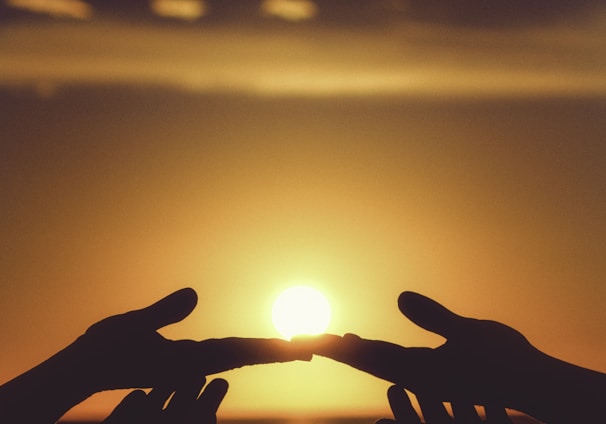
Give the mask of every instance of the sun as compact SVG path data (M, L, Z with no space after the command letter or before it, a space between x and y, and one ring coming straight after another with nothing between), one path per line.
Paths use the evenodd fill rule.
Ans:
M331 319L331 308L329 303L325 296L317 290L307 286L294 286L285 290L278 296L273 305L272 312L272 319L275 327L284 338L289 339L296 335L306 334L308 335L319 334L325 331L329 324Z

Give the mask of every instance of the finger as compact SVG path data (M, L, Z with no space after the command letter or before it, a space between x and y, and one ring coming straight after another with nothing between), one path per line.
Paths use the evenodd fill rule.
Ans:
M163 327L167 325L181 321L191 313L197 304L197 294L192 288L184 288L173 293L153 304L145 308L130 312L124 315L125 319L131 320L134 325L140 328L145 328L155 330Z
M401 293L398 299L398 306L401 312L409 319L417 325L427 330L442 336L448 338L457 333L461 324L467 319L452 312L437 302L429 298L417 293L404 291L406 292Z
M375 421L375 424L395 424L398 423L394 420L392 419L382 418Z
M200 392L205 383L205 379L192 379L188 381L181 381L179 382L174 394L165 409L165 416L164 421L172 423L178 423L185 422L185 418L190 415Z
M423 381L431 381L432 376L440 371L433 365L433 350L428 348L407 348L391 343L379 340L367 340L353 334L347 334L342 337L336 335L326 334L318 336L295 337L292 344L301 345L310 350L315 354L333 359L380 378L399 384L414 391L420 389Z
M138 419L129 424L137 423L154 424L160 424L162 421L164 410L163 411L165 405L171 397L173 390L166 387L160 387L158 388L154 388L148 393L144 407L141 408Z
M209 410L216 412L228 391L229 385L227 381L221 378L217 378L212 380L203 391L198 400L199 405Z
M274 363L279 362L287 362L295 360L311 361L312 353L307 349L282 339L244 338L231 337L220 339L210 339L199 342L187 341L177 341L172 343L177 348L174 352L175 360L179 361L182 368L198 370L205 375L213 374L249 365Z
M191 408L193 404L197 399L206 382L204 378L200 379L199 378L188 381L183 381L178 382L174 394L166 408L168 410L172 410L177 411Z
M395 419L396 423L401 424L421 424L421 421L410 400L403 387L395 386L391 386L388 390L387 394L389 403Z
M111 413L103 422L102 424L129 424L135 421L139 418L140 411L145 407L146 393L142 390L134 390L129 393L116 407Z
M456 423L473 424L477 424L482 422L474 406L468 403L456 402L451 403L452 406L454 419Z
M192 288L184 288L173 293L153 304L144 308L109 317L93 325L87 330L87 334L111 332L113 334L129 334L136 331L156 330L170 324L178 322L188 316L195 307L197 303L197 294Z
M154 388L148 393L146 402L148 410L156 412L163 410L166 403L171 396L174 390L166 387L160 387L158 388Z
M191 421L192 423L201 424L216 424L217 419L216 417L217 411L228 390L228 384L226 380L219 378L211 381L206 387L196 402L192 410Z
M486 423L491 424L511 424L512 422L507 413L505 408L492 405L486 405L484 407L486 415Z
M443 403L434 397L426 395L417 395L416 396L420 406L425 422L429 424L453 424L454 420L450 416Z

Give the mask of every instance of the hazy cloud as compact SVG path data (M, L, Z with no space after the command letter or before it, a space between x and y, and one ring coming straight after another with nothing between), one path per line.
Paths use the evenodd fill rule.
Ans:
M262 3L261 8L262 14L265 16L282 18L289 21L303 21L311 19L317 14L317 6L312 0L267 0Z
M181 19L188 21L193 21L198 19L205 15L208 11L206 3L200 0L153 0L151 3L151 8L154 13L159 16Z
M459 1L460 10L437 0L420 3L413 1L336 0L328 1L294 0L142 0L124 2L115 0L57 0L52 4L92 13L93 18L87 23L38 19L34 25L22 20L25 9L12 7L16 4L43 4L36 0L11 0L2 7L12 10L13 24L3 26L0 47L0 85L34 87L46 96L64 84L123 84L168 86L195 91L244 92L271 95L369 95L434 94L447 95L606 94L606 11L596 12L582 21L553 23L543 26L515 26L495 28L422 22L424 16L451 23L478 22L502 9L501 18L526 15L538 23L540 17L574 10L577 14L596 5L588 0L576 2L574 7L567 2L555 1L549 11L537 8L540 1L492 1L490 10L475 0ZM145 24L133 25L118 16L149 20ZM234 25L238 22L251 22L256 19L266 20L268 25ZM172 25L154 25L163 17L171 17ZM367 25L384 19L390 19L389 25ZM359 25L327 25L336 22L359 22Z
M55 17L63 18L88 19L92 17L92 7L86 2L79 0L6 0L6 4L7 8L11 8L25 12L40 14L46 14ZM7 12L0 9L0 11ZM16 14L12 16L18 16Z
M292 21L313 18L316 24L334 25L379 26L396 22L423 22L447 25L481 27L503 27L533 25L584 19L605 8L604 2L599 0L454 0L172 0L6 0L0 6L0 15L4 16L4 20L23 19L23 14L14 13L14 8L24 9L21 5L25 3L36 6L24 8L32 12L49 13L49 7L71 3L82 3L102 16L111 16L140 21L153 21L161 17L184 17L190 20L201 18L202 23L257 23L268 17L276 17Z
M0 83L48 88L68 84L107 84L164 85L195 91L243 92L272 95L367 95L434 94L509 95L574 93L583 94L606 94L606 24L593 27L554 27L548 30L517 30L506 33L477 30L452 29L446 32L435 27L403 25L382 31L341 31L298 28L266 31L253 29L187 28L139 26L111 24L17 26L5 29L0 47Z

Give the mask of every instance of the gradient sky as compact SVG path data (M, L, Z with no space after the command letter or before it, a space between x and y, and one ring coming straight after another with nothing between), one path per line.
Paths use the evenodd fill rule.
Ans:
M271 323L271 302L284 287L305 281L326 293L334 308L330 333L350 332L409 345L439 345L440 338L417 329L398 314L395 298L403 289L425 293L464 315L500 320L522 331L537 347L563 359L606 372L606 284L606 143L606 10L600 2L534 1L417 1L142 1L10 0L0 4L0 328L0 382L12 378L68 344L94 322L109 315L144 306L182 286L194 287L201 297L198 308L188 319L163 331L168 337L199 339L230 336L277 337ZM310 363L254 367L225 373L232 386L222 409L223 415L376 414L386 412L385 383L322 359ZM78 407L71 417L103 416L123 393L101 395Z

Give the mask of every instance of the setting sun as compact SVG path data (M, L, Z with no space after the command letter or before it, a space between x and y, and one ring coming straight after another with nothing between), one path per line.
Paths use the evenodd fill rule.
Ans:
M331 315L331 309L328 301L324 295L318 291L310 287L304 286L295 286L287 289L280 294L273 304L272 313L272 318L274 325L278 331L284 338L289 339L296 335L303 334L318 334L324 332L330 323Z

